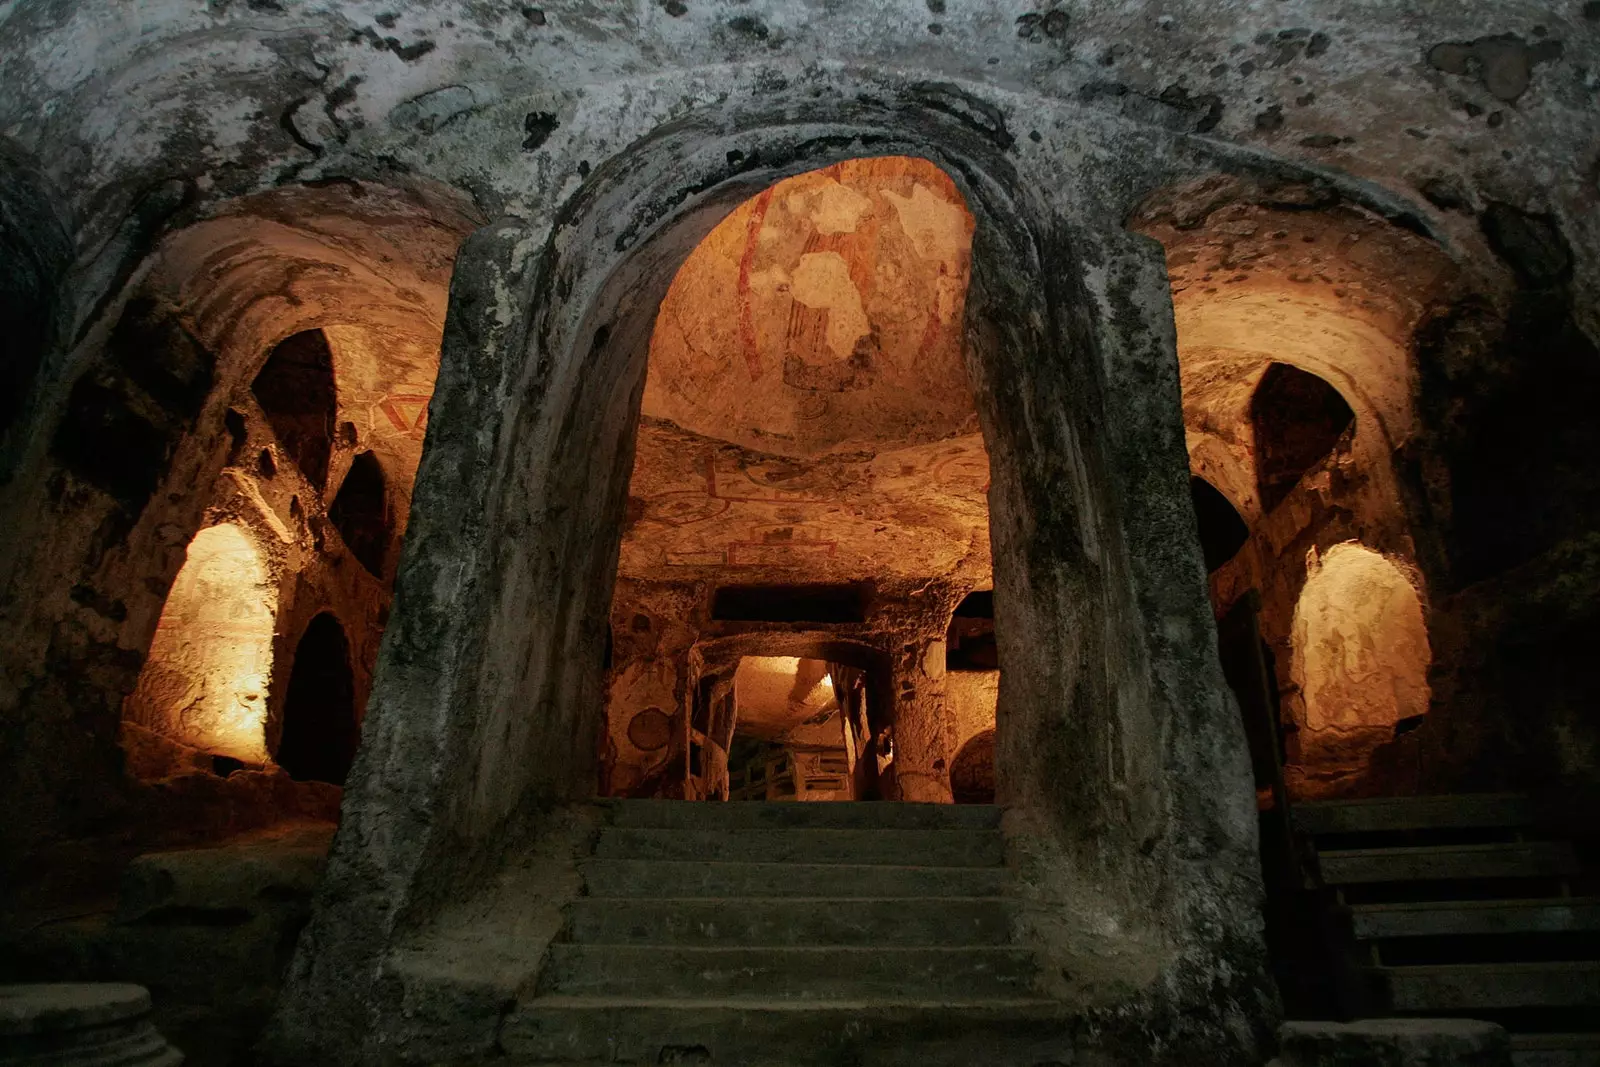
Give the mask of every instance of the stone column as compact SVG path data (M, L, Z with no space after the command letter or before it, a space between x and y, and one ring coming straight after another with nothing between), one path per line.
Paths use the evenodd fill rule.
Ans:
M893 731L894 745L894 771L899 800L950 804L953 799L949 778L951 731L945 704L945 640L922 637L900 643L891 661L891 680L894 697Z

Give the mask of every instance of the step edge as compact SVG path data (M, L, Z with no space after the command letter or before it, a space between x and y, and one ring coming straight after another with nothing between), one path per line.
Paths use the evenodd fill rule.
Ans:
M1535 910L1545 908L1600 907L1600 897L1550 897L1546 898L1513 898L1501 900L1428 901L1420 902L1387 902L1345 905L1352 914L1401 914L1442 910Z

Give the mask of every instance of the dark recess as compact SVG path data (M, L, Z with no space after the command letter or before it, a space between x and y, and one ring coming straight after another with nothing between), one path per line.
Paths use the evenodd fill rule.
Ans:
M393 531L383 468L375 455L369 450L356 456L329 510L329 517L353 555L375 577L382 577L387 553Z
M321 781L342 786L352 764L359 739L349 645L342 627L335 617L327 612L317 615L308 626L296 650L286 696L282 734L276 761L295 779Z
M953 671L985 671L999 669L998 648L995 636L993 598L992 590L979 590L968 594L955 609L946 637L946 669Z
M299 332L282 341L273 351L250 387L280 442L311 484L320 490L326 486L337 402L332 353L321 329Z
M801 623L848 623L865 621L865 588L855 584L812 585L749 585L729 586L718 589L713 597L712 618L722 621L796 622Z
M1273 362L1264 375L1251 401L1251 418L1255 439L1259 489L1263 511L1271 511L1290 493L1305 472L1331 452L1355 418L1344 398L1324 380L1290 365Z
M1227 498L1210 483L1199 477L1192 477L1190 482L1191 494L1196 514L1201 545L1207 571L1214 572L1236 554L1248 539L1249 533L1247 525Z

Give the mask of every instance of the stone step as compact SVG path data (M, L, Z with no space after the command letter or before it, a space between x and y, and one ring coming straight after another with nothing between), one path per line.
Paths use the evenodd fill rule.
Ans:
M968 867L998 866L1004 862L1004 838L998 831L961 829L955 830L776 829L690 830L606 827L600 833L594 856L605 859L732 861L780 863L951 866Z
M878 998L1016 998L1029 996L1035 969L1031 952L1007 947L966 947L954 948L877 946L756 948L559 944L551 945L551 954L540 981L544 991L572 995L683 999L822 1000L874 1000Z
M1014 915L1013 903L1003 898L860 899L752 898L625 899L580 897L569 907L566 937L571 942L589 944L789 946L906 945L945 946L1002 945L1009 942Z
M590 897L660 898L788 897L869 898L990 897L1003 895L1011 877L1008 869L997 867L896 866L877 864L776 863L593 859L581 864Z
M1342 885L1445 880L1570 877L1578 873L1578 861L1570 845L1564 842L1528 842L1522 843L1412 847L1320 851L1318 856L1323 882L1328 885Z
M1600 1067L1600 1033L1543 1033L1512 1035L1512 1067Z
M1488 964L1463 964L1385 967L1371 969L1389 990L1390 1007L1397 1012L1450 1012L1537 1007L1600 1007L1600 961Z
M1040 999L977 1001L970 999L811 1002L685 1001L543 996L518 1004L501 1027L498 1042L512 1062L545 1063L731 1064L740 1067L955 1067L1033 1067L1080 1062L1075 1037L1082 1029L1060 1004Z
M1358 940L1422 937L1593 932L1600 931L1600 898L1550 898L1546 899L1392 903L1355 905L1350 908L1352 927Z
M1272 1062L1280 1067L1422 1067L1426 1065L1457 1067L1505 1067L1510 1045L1504 1028L1493 1023L1466 1019L1434 1018L1380 1018L1343 1022L1302 1020L1285 1022L1278 1030L1279 1059Z
M694 802L649 799L605 801L613 826L633 828L714 830L778 828L910 830L915 829L998 829L1003 809L992 805L963 805L874 801L824 802Z
M1463 794L1404 798L1387 798L1294 804L1291 811L1296 828L1305 834L1318 835L1493 828L1500 829L1532 825L1535 820L1534 807L1527 796L1519 794Z

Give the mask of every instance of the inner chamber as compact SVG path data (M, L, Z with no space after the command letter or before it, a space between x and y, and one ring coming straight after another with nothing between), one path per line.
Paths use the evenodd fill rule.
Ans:
M992 746L970 742L994 731L997 684L987 498L989 463L967 374L962 332L974 220L951 178L925 159L891 157L852 160L784 180L737 207L686 258L663 301L654 327L613 602L600 787L604 795L693 799L952 801L951 764L964 752L963 780L993 784Z

